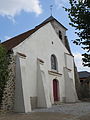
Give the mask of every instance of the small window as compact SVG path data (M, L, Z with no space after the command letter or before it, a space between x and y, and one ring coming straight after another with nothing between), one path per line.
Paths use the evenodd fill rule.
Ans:
M59 37L62 41L62 34L60 30L59 31Z
M51 69L57 70L57 60L55 55L51 55Z

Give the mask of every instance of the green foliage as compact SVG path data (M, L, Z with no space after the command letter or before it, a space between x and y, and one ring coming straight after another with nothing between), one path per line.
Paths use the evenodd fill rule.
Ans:
M8 79L8 69L9 59L6 51L5 48L2 47L0 43L0 105L2 101L3 92L5 85Z
M75 43L77 45L81 45L82 49L83 48L85 52L86 53L82 54L83 58L83 65L85 66L89 66L90 68L90 0L69 0L70 6L70 8L64 8L66 12L67 10L68 14L68 18L69 16L71 23L69 24L73 27L75 27L76 32L75 32L79 37L78 39L74 40L73 39L73 43Z

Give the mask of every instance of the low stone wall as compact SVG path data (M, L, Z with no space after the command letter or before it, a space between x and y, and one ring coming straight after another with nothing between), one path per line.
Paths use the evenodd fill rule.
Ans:
M10 54L10 58L9 71L9 79L6 84L4 91L2 100L2 104L1 109L7 111L7 110L12 111L14 109L14 105L15 93L15 58L13 54Z
M83 83L83 85L82 83L80 87L81 93L81 97L82 99L86 98L90 98L90 91L89 84L85 83Z

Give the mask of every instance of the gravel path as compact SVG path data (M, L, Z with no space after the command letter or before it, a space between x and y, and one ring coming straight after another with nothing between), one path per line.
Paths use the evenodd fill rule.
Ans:
M52 108L44 109L38 109L32 111L34 112L27 113L29 114L21 113L11 113L5 112L7 113L1 113L0 116L0 120L90 120L90 102L83 102L79 103L67 104L53 105Z
M68 114L74 115L79 117L90 113L90 102L82 102L80 103L68 104L54 105L53 104L52 108L44 109L36 109L32 112L56 112Z

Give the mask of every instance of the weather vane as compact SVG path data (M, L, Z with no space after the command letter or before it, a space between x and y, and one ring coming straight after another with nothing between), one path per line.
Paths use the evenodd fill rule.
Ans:
M53 5L50 5L51 15L52 17L52 13Z

